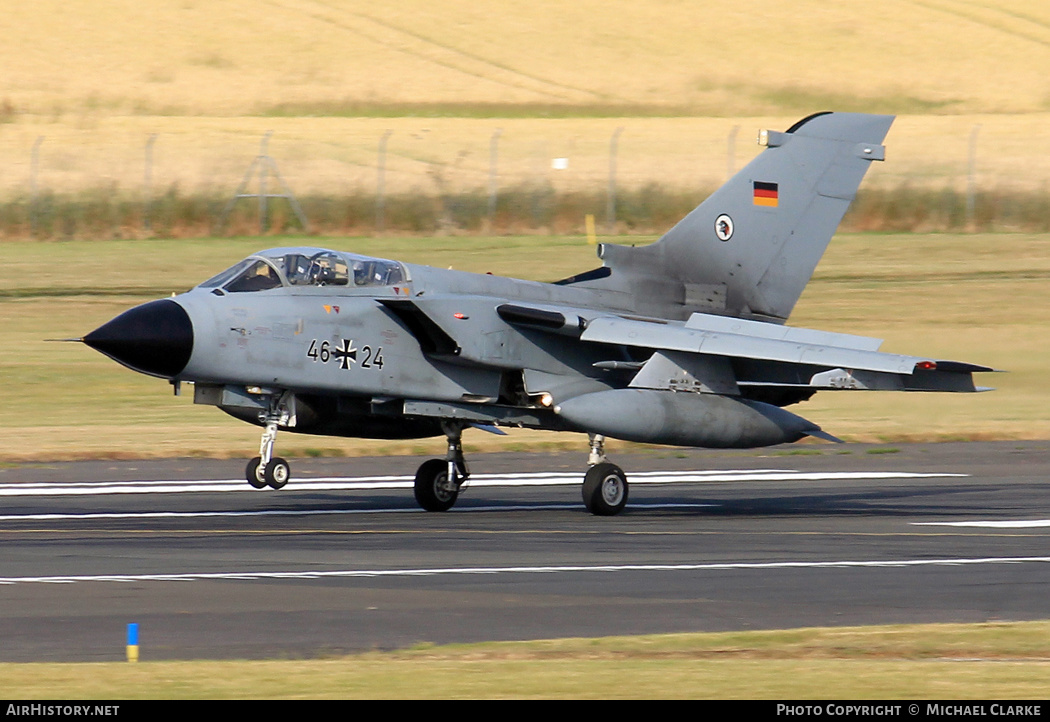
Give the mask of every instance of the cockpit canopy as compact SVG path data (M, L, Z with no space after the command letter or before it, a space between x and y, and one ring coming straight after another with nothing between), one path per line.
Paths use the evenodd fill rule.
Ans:
M316 248L279 248L260 252L241 261L198 286L204 289L221 289L229 293L260 291L289 286L313 286L374 287L389 286L405 282L407 278L406 270L399 262Z

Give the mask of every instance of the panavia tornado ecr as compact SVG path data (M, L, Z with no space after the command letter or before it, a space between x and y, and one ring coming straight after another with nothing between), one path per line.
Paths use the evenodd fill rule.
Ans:
M273 454L278 430L336 436L394 439L446 436L447 456L426 461L417 470L413 492L419 505L430 511L450 510L470 476L460 437L469 426L501 434L500 426L588 433L590 440L589 466L582 483L583 504L595 515L620 513L628 499L627 475L604 454L605 437L645 443L718 448L748 448L793 442L808 436L838 441L815 424L784 409L823 390L976 391L971 374L993 369L973 364L878 352L881 340L784 325L871 164L884 159L884 140L894 116L818 112L782 132L762 131L763 152L656 242L642 247L600 244L601 267L550 284L427 267L321 248L289 247L260 251L181 295L134 307L82 338L83 342L135 371L194 386L194 400L264 428L258 455L247 464L246 479L254 487L282 488L290 478L289 462Z

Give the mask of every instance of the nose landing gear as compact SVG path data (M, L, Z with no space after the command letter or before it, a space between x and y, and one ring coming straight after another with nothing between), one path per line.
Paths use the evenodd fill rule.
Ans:
M287 427L294 425L293 397L289 391L279 395L275 394L270 397L268 410L261 415L265 428L260 441L260 455L249 461L246 468L246 479L251 486L257 489L262 489L268 486L274 489L284 488L290 478L290 465L285 459L273 456L273 449L279 425Z
M417 502L425 511L447 511L456 503L460 491L470 474L462 449L461 437L464 426L461 422L442 422L442 428L448 439L448 450L445 459L432 459L423 463L417 471L414 484L414 494Z

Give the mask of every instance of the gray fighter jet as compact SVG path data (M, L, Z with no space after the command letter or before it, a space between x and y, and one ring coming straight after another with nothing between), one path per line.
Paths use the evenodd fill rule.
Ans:
M763 152L655 243L644 247L599 245L601 267L551 284L426 267L320 248L290 247L261 251L181 295L135 307L83 337L84 343L138 372L194 385L194 399L264 428L258 456L249 462L245 475L252 486L282 488L290 478L289 462L273 454L277 430L326 435L390 439L447 436L447 455L421 464L415 478L415 498L425 510L451 509L469 476L460 440L465 427L498 432L505 426L588 433L591 451L582 489L584 506L598 516L620 513L628 498L627 476L604 455L604 438L693 447L748 448L791 442L810 436L837 441L816 425L783 409L823 390L976 391L971 373L992 370L973 364L878 352L879 339L791 327L784 325L872 162L884 160L883 142L894 116L819 112L781 132L762 131Z

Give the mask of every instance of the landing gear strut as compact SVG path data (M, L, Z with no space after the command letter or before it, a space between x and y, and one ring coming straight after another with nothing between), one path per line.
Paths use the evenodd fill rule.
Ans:
M445 459L432 459L423 463L417 471L414 484L414 494L417 502L425 511L447 511L455 504L460 490L469 477L470 473L463 454L461 439L463 424L456 422L442 422L442 428L448 439L448 448Z
M251 486L257 489L262 489L268 486L274 489L279 489L285 486L290 478L290 465L285 459L273 456L273 449L279 425L288 426L293 425L294 413L291 408L293 400L289 391L282 394L275 394L270 397L268 410L260 416L265 425L260 444L260 456L253 458L246 467L246 479Z
M587 510L596 515L603 516L617 515L625 507L628 496L628 485L626 476L621 468L607 461L604 451L604 435L590 434L591 448L588 461L591 467L585 475L582 491L583 502Z

